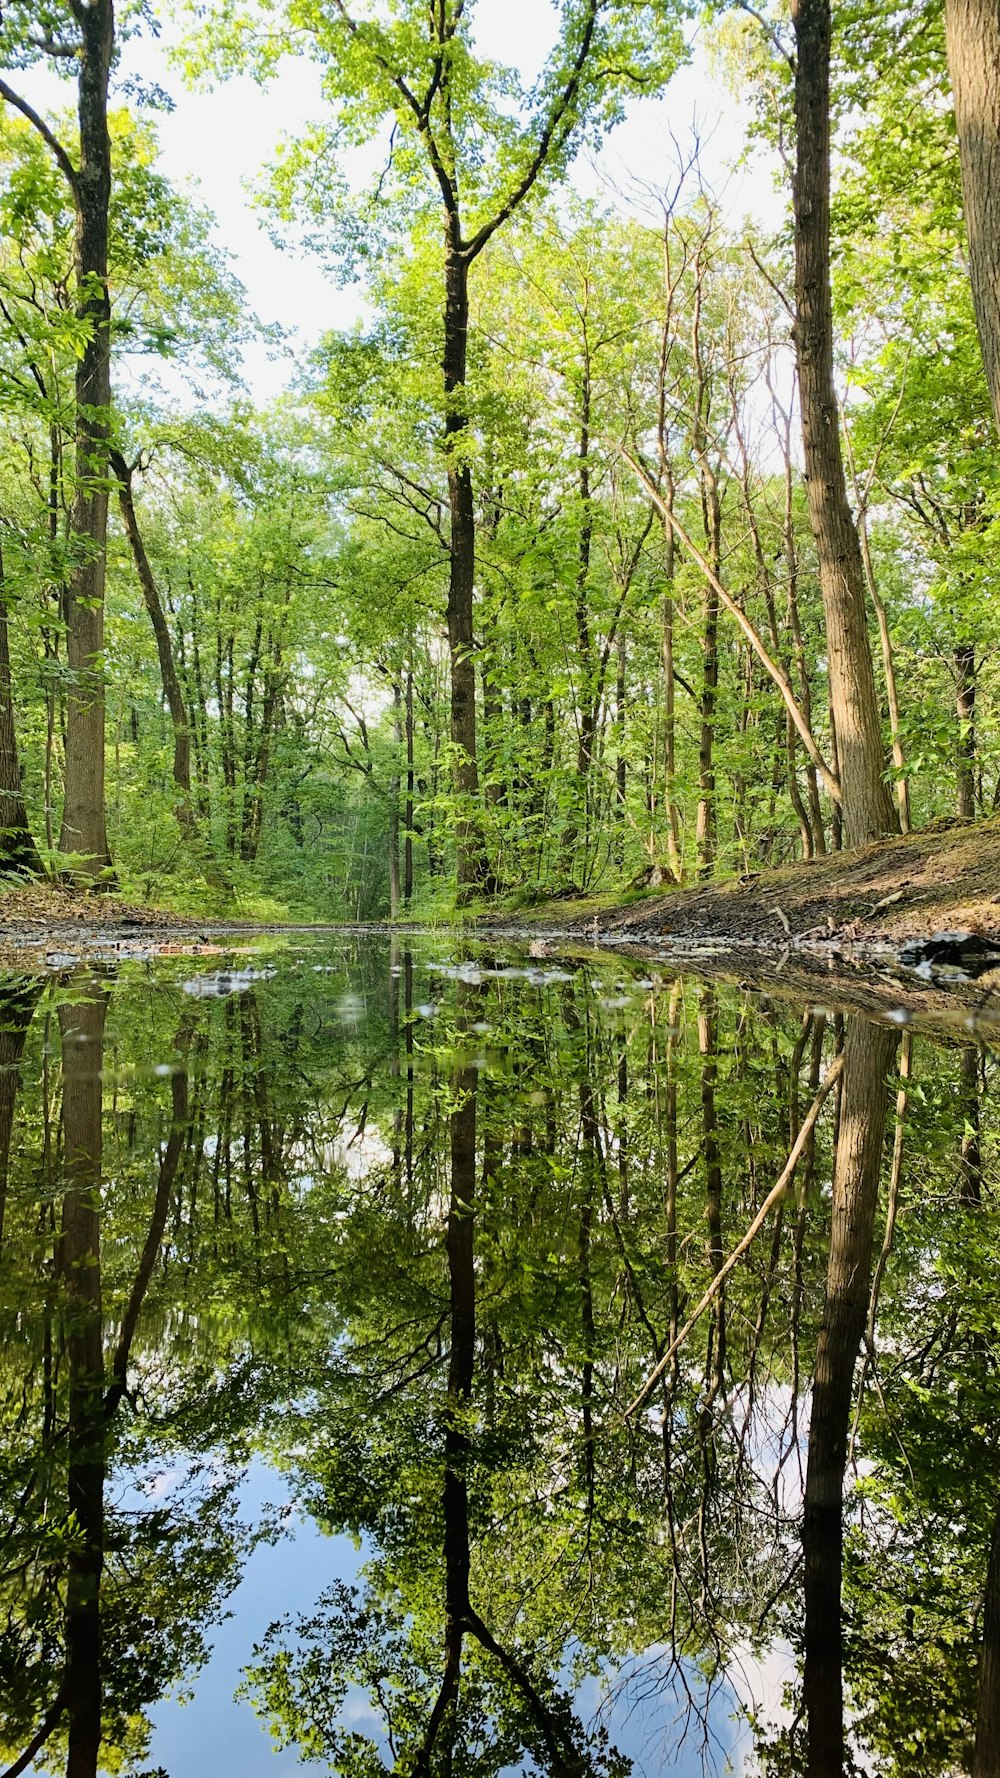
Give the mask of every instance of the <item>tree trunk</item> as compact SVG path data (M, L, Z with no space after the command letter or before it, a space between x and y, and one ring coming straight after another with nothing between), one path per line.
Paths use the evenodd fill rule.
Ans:
M701 641L702 655L702 679L699 716L699 795L696 826L697 862L698 876L703 879L711 877L715 858L716 820L716 781L714 761L715 722L719 667L718 644L719 602L713 587L707 585L704 590L704 621Z
M1000 431L1000 12L994 0L946 0L945 13L948 61L954 96L965 213L969 242L969 270L982 354L996 425Z
M976 811L976 733L975 729L976 675L975 649L966 643L955 648L956 706L958 725L956 772L956 813L959 817L974 818Z
M795 226L795 343L799 380L805 468L811 526L816 543L825 616L831 701L837 728L845 845L854 848L899 829L885 779L881 729L867 621L864 576L859 539L847 496L833 369L833 328L830 277L830 131L829 98L831 17L830 0L792 0L796 46L795 101L797 148L794 188Z
M404 904L409 907L414 889L413 849L414 793L415 788L414 757L413 673L412 664L408 663L406 679L405 703L406 781L406 794L404 810L404 850L403 895Z
M132 470L117 449L110 452L111 467L118 481L119 501L123 522L156 642L163 691L172 722L174 739L173 777L178 792L175 813L183 831L188 834L192 831L191 790L191 729L185 702L174 659L172 640L159 592L139 529L132 491Z
M627 684L627 653L625 635L621 632L618 639L617 650L616 710L617 752L615 777L616 823L616 853L619 869L624 865L626 830L627 769L625 748L626 738Z
M676 799L676 730L674 664L674 617L675 537L668 520L665 524L665 586L662 611L661 653L663 673L664 723L664 798L665 804L667 859L673 878L679 883L682 878L679 817ZM672 473L668 478L668 500L672 506L674 492Z
M65 1612L65 1697L68 1737L66 1778L96 1778L102 1729L102 1676L100 1596L104 1549L104 1391L100 1251L100 1196L102 1139L102 1053L106 995L93 985L87 1002L59 1009L63 1059L63 1127L65 1187L58 1266L66 1295L66 1347L69 1381L67 1440L68 1505L77 1526L73 1550L68 1559Z
M471 472L464 455L468 429L465 394L469 311L468 264L460 246L458 217L449 214L446 227L444 345L445 441L450 513L449 582L447 620L450 663L451 739L454 750L453 787L459 804L455 824L456 870L459 901L466 901L484 884L486 872L483 842L478 820L478 785L473 617L475 565L475 517Z
M843 1495L855 1367L868 1313L874 1226L888 1102L888 1080L898 1040L895 1034L855 1016L847 1021L840 1105L834 1163L831 1231L823 1315L816 1353L809 1434L802 1537L804 1565L805 1619L804 1701L808 1738L807 1778L840 1778L844 1768L843 1669L841 1597L843 1553Z
M114 40L113 0L92 0L92 4L73 8L81 37L78 94L80 158L74 182L77 315L84 331L85 344L75 372L76 464L71 529L77 559L67 593L67 663L70 673L67 707L64 802L60 850L78 855L76 874L91 881L110 864L105 822L104 600L106 560L110 384L110 306L107 281L108 221L111 187L111 158L107 119L108 80Z
M15 726L9 646L9 624L2 559L0 555L0 871L37 876L42 875L42 866L29 825L23 796Z
M8 1168L17 1097L21 1082L20 1063L28 1031L41 990L41 983L34 981L20 982L15 980L0 989L0 1253L2 1255L7 1194Z
M590 771L596 727L596 709L592 639L589 626L588 587L593 537L593 514L590 473L591 417L591 377L588 339L584 322L582 379L580 395L580 423L577 453L577 488L580 505L580 529L578 539L574 610L579 677L577 697L578 728L574 799L561 842L565 872L570 881L574 879L575 852L581 817L586 831Z
M400 720L401 688L397 678L393 683L393 721L394 767L389 789L388 860L390 917L394 918L398 915L401 893L400 876L399 827L399 808L400 774L398 768L399 747L402 738Z
M978 1676L975 1744L972 1766L972 1778L1000 1778L1000 1508L993 1523L984 1596L983 1637Z

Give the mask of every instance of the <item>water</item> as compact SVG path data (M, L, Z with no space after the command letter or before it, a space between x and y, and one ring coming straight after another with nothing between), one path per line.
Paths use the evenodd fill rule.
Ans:
M788 1005L638 961L517 957L456 940L350 940L99 969L0 985L0 1757L8 1767L36 1743L39 1771L245 1778L315 1769L354 1776L655 1773L946 1775L990 1766L1000 1742L1000 1680L979 1649L1000 1614L1000 1410L995 1059L970 1041L941 1045L895 1023Z

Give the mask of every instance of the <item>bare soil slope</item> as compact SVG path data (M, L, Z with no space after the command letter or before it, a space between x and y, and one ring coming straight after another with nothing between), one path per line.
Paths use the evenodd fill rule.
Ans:
M1000 941L1000 816L978 823L938 823L922 831L854 851L748 876L732 882L674 891L597 913L547 909L546 920L582 933L664 937L690 943L717 942L783 952L790 944L813 943L831 948L893 945L943 929L966 929Z

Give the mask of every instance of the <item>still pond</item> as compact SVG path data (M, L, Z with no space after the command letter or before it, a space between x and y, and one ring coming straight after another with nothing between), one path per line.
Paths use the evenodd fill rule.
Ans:
M1000 1771L1000 1163L992 1054L969 1032L943 1044L906 1029L617 957L518 956L461 939L343 937L334 943L276 942L263 951L86 966L0 984L0 1768L93 1777L256 1778L303 1772L436 1778L621 1778L644 1774L915 1778Z

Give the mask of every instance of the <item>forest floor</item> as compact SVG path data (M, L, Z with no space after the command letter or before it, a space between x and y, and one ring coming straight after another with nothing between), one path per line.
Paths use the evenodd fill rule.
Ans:
M485 939L504 938L540 954L608 948L740 981L795 999L822 997L877 1014L911 1014L924 1024L1000 1029L1000 820L1000 816L976 823L940 822L907 836L718 884L549 902L530 909L496 907L457 924ZM128 903L110 893L82 894L55 885L15 885L0 889L0 968L66 971L82 960L111 962L173 954L216 954L265 935L387 930L384 926L299 925L191 916Z
M862 849L750 874L730 881L642 894L626 903L612 898L544 903L523 918L533 926L555 926L603 938L612 935L667 937L674 941L721 941L781 952L789 943L816 942L826 950L867 944L898 945L940 929L965 929L1000 940L1000 815L982 822L938 822L906 836L880 841Z

